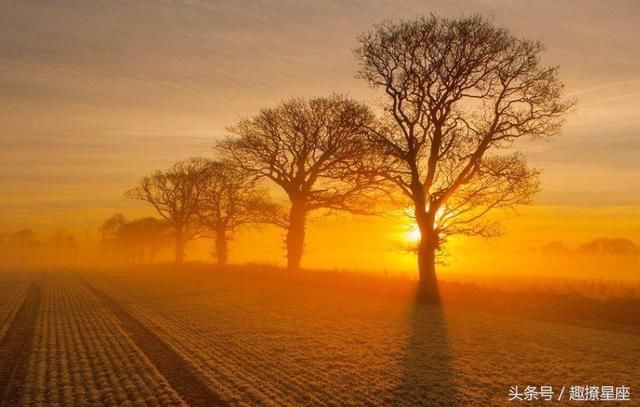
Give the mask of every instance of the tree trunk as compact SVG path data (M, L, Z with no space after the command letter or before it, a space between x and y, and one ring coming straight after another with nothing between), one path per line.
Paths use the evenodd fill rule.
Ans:
M289 271L299 270L300 268L304 246L305 228L307 209L306 209L304 200L299 200L292 200L289 218L289 222L286 241L287 249L287 267Z
M216 229L215 243L216 257L218 266L226 266L228 259L228 248L226 231L225 227Z
M437 233L434 228L435 220L435 214L425 210L423 206L416 208L416 218L421 236L417 250L419 277L418 297L422 302L434 304L440 303L440 297L436 272L436 253L439 243Z
M419 299L424 302L436 304L440 302L440 297L436 272L435 262L436 260L436 245L433 241L436 235L424 238L424 234L418 247L418 254L419 284L418 295Z
M183 232L180 228L176 231L175 240L175 264L182 264L184 260L184 252L185 244Z

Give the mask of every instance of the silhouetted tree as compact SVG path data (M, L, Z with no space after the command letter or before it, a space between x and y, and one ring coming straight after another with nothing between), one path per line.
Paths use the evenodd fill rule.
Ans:
M121 251L129 254L131 258L140 262L145 262L145 254L147 254L149 264L154 262L156 254L161 247L167 244L171 241L171 226L166 220L162 220L151 217L147 217L130 221L123 224L117 231L114 236L115 244Z
M527 167L522 154L496 155L496 151L511 148L515 140L525 137L540 138L553 136L559 132L564 114L573 106L572 102L562 100L563 86L557 76L557 68L544 66L539 58L544 47L539 43L518 38L478 16L448 19L432 16L409 21L386 22L360 37L356 56L360 64L359 76L375 88L384 89L385 97L385 123L372 130L372 142L383 158L377 161L384 165L376 170L410 199L421 237L417 250L422 295L429 300L439 301L435 268L436 252L451 234L490 236L498 232L497 225L482 219L492 209L527 203L538 188L538 172Z
M640 247L628 239L622 238L597 238L581 245L577 249L577 253L581 254L598 255L604 255L620 257L635 257L640 256Z
M20 265L33 264L42 259L45 252L43 243L37 240L34 233L31 229L23 229L16 232L0 234L0 260L2 263Z
M198 214L201 222L204 226L212 231L215 242L215 253L218 264L222 266L226 264L228 259L228 242L237 228L250 223L259 223L270 222L278 210L278 206L270 201L266 191L256 188L256 179L233 163L226 161L210 161L207 175L199 186L200 190L199 197Z
M571 253L571 249L564 242L560 241L553 241L548 243L541 247L540 251L544 254L549 255L567 255Z
M371 111L364 105L345 97L334 95L329 97L307 99L290 99L273 108L261 110L254 118L242 120L228 130L236 137L231 137L218 144L218 150L240 168L259 178L267 178L284 190L290 200L290 209L286 225L288 230L286 240L288 269L299 269L303 252L306 220L309 212L320 209L365 212L372 207L362 203L376 183L376 179L364 174L359 168L368 152L366 145L366 132L373 119Z
M1 242L10 246L23 246L28 247L33 246L38 244L34 232L30 229L23 229L16 232L3 234L0 238Z
M172 230L175 242L175 262L180 265L183 261L185 244L197 236L199 231L197 211L200 199L198 187L207 175L208 161L201 158L192 158L175 163L170 169L163 171L157 171L141 180L138 186L126 193L126 197L147 201L153 206L161 217L167 221Z
M120 228L128 222L125 216L120 213L118 213L106 219L100 227L99 230L101 233L101 239L103 244L105 244L109 238L114 236Z
M168 221L149 217L128 221L124 215L120 214L115 214L105 220L99 229L102 234L102 241L103 247L111 250L113 255L130 262L144 262L146 257L149 263L153 263L156 254L164 245L169 245L172 240L172 231Z

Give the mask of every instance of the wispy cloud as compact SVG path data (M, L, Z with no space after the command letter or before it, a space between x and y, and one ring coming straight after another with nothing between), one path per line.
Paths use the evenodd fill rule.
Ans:
M632 80L607 83L600 85L595 86L566 93L569 96L575 96L582 95L587 93L599 91L612 88L616 88L623 87L627 85L640 84L640 79L636 79Z
M631 135L640 133L638 96L640 51L636 18L640 13L640 2L621 0L613 7L598 1L505 3L501 1L326 1L249 1L217 2L194 0L166 1L139 0L94 2L78 0L54 2L0 1L0 184L5 200L21 205L39 202L28 215L46 222L46 199L38 201L38 194L57 200L56 211L66 207L71 216L86 212L88 199L123 201L121 191L145 172L189 155L211 155L211 144L237 119L291 95L316 95L339 91L368 101L377 97L364 83L354 78L357 68L352 55L357 35L384 19L409 18L434 12L449 16L480 12L522 37L542 40L547 46L546 62L561 65L561 78L567 82L569 95L579 98L578 114L569 120L564 138L545 146L532 156L537 165L548 168L544 179L551 190L561 183L581 183L581 175L605 164L607 193L602 199L633 201L640 193L627 185L637 168L627 162L638 146ZM580 169L553 173L552 168L560 161ZM547 194L544 199L553 203L569 202L564 194ZM2 222L10 215L6 206L0 208Z

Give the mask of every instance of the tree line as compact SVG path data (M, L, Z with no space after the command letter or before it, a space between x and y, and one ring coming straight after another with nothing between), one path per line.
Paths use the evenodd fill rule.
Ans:
M308 216L317 211L345 211L361 214L375 214L382 200L410 208L421 235L416 250L421 291L425 298L437 301L436 255L451 235L493 236L501 232L498 224L485 216L493 210L528 203L539 188L539 170L528 167L525 156L514 149L517 141L524 139L542 140L558 135L565 115L573 109L574 101L564 98L564 87L558 76L558 68L542 63L543 44L515 36L480 16L449 19L433 15L412 20L385 22L358 37L359 44L354 54L359 67L358 76L381 94L380 104L368 105L341 94L310 98L290 98L229 126L226 137L214 145L214 159L190 158L144 177L126 196L149 202L163 219L174 242L176 263L184 261L184 243L207 232L214 237L218 262L223 265L228 259L228 240L239 226L252 223L270 223L286 229L287 266L292 271L300 268L304 247L305 227ZM267 190L279 189L289 202L274 202Z
M33 230L29 229L22 229L15 232L4 233L0 233L0 266L16 267L35 266L47 266L69 264L73 264L78 260L79 248L75 237L67 229L56 229L47 239L37 238Z

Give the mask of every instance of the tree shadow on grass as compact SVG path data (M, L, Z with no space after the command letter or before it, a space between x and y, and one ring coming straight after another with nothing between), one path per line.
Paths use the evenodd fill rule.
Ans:
M456 386L451 355L442 305L428 305L417 298L410 306L408 315L409 332L405 354L401 364L400 381L393 394L392 406L455 406L461 403Z

